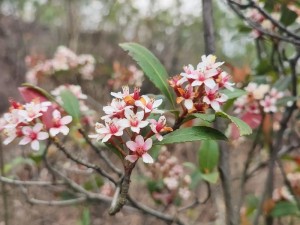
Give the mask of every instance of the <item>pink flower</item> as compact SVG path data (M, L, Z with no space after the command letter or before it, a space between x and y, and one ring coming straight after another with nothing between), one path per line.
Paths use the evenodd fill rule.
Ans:
M56 136L59 133L66 135L69 133L69 129L66 125L70 123L71 123L72 119L73 118L69 115L62 117L61 118L61 114L58 110L54 110L52 114L53 118L53 127L51 127L49 131L52 137Z
M30 122L39 117L43 115L42 111L43 112L46 112L49 106L53 105L52 104L51 102L47 101L39 103L33 101L24 105L25 110L20 110L20 114L25 118L27 122Z
M273 98L277 100L283 97L284 95L284 93L277 90L278 89L272 88L270 91L269 95Z
M103 107L103 110L107 115L101 117L101 119L105 119L113 117L122 118L124 117L124 110L127 108L132 108L132 106L127 106L125 102L125 101L118 99L113 99L111 103L111 105Z
M195 73L189 76L189 78L191 78L195 80L190 84L193 86L201 86L203 84L209 88L214 88L216 84L213 78L212 78L215 74L216 76L216 71L210 71L206 73L200 71L196 71Z
M126 145L133 153L132 155L128 155L124 158L127 160L133 163L137 160L142 157L143 161L146 163L153 163L154 160L153 159L147 152L152 146L152 139L150 138L148 138L145 142L144 139L141 135L138 135L135 139L135 141L128 141L127 140Z
M38 151L39 149L39 141L47 139L49 136L50 135L46 132L42 132L41 130L43 129L43 124L39 123L37 123L33 128L28 126L26 126L22 128L22 131L24 135L23 139L21 140L19 144L21 145L25 145L29 143L31 143L31 148L34 150Z
M186 109L188 110L192 110L194 107L193 98L194 100L195 94L193 91L193 87L190 85L189 85L184 89L180 89L177 91L179 91L181 96L176 99L177 104L181 103L183 100L183 103Z
M265 113L276 112L277 110L276 103L276 99L271 97L268 94L264 99L260 101L260 105L262 106Z
M161 141L163 138L161 134L159 133L161 132L170 130L168 131L170 131L173 129L169 127L166 127L166 120L165 116L161 116L158 120L157 122L155 119L151 119L149 120L151 124L150 123L150 127L153 132L158 140Z
M216 111L220 111L220 105L225 102L228 98L226 95L218 93L218 89L219 89L218 85L214 87L216 88L211 89L205 88L206 96L204 96L203 101L204 102L209 105Z
M4 128L8 128L8 129L17 127L19 124L25 121L25 119L24 115L26 114L24 110L14 109L11 112L7 113L6 112L3 116L4 122L5 120Z
M163 111L158 109L158 108L162 103L162 99L160 99L156 100L145 95L143 95L140 100L136 101L135 104L137 106L143 109L144 109L145 113L151 113L149 112L156 113L163 113Z
M100 135L98 139L102 139L102 141L103 143L108 141L112 136L121 136L123 135L123 131L125 127L124 124L124 119L120 120L116 118L114 118L111 120L107 119L105 122L105 127L104 125L100 126L99 124L99 129L95 131Z
M116 92L111 92L111 95L116 98L121 99L122 99L130 95L129 92L129 87L127 86L123 86L122 89L123 92L119 92L115 93Z
M200 62L197 66L197 70L201 71L205 72L203 71L211 70L211 69L215 70L219 67L225 63L223 62L216 62L216 56L209 54L211 55L205 56L204 54L201 58L202 62Z
M218 84L220 88L224 87L231 91L232 91L235 89L231 86L234 86L234 83L229 82L230 76L227 72L224 71L220 73L218 80L219 80L218 83Z
M105 136L105 134L100 132L102 131L101 129L106 127L102 124L97 122L96 122L95 126L95 130L97 134L93 134L89 135L89 138L94 138L98 141L104 138Z
M132 131L136 133L140 133L140 129L145 127L150 123L147 121L143 121L144 115L144 111L140 111L135 114L134 113L132 110L127 108L126 110L125 108L125 114L126 120L123 121L125 127L130 127Z

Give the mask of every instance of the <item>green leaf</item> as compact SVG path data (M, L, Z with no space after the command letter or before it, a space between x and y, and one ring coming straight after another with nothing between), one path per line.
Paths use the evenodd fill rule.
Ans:
M292 10L290 10L287 6L283 5L282 4L281 11L281 15L280 22L286 26L288 26L295 22L295 20L296 20L298 16L296 12Z
M218 164L219 158L219 147L217 142L213 140L205 140L201 142L201 145L198 153L199 161L199 167L200 171L206 174L212 172Z
M227 89L220 90L220 93L224 94L229 98L227 99L232 99L237 98L246 94L248 93L244 90L240 89L235 88L237 89L235 89L232 91L231 91Z
M287 96L282 98L278 100L277 99L276 105L279 106L286 106L288 102L293 102L297 101L298 97L291 96Z
M275 82L273 86L279 91L285 91L291 83L292 77L290 76L286 76L288 77L284 77L280 79L279 79Z
M221 117L229 119L230 121L236 125L239 130L241 136L248 135L250 135L252 133L252 129L250 128L248 124L236 117L232 116L229 115L224 112L220 111L216 113L216 115Z
M136 43L123 43L119 46L130 53L129 54L139 65L153 84L166 96L174 108L175 108L175 98L173 92L170 87L168 83L168 79L169 77L164 67L157 58L154 54L144 47Z
M294 215L299 216L300 214L299 210L298 209L296 204L291 202L283 201L282 202L278 202L275 206L271 212L271 216L276 217L281 217L285 216Z
M84 208L82 215L81 221L81 225L89 225L91 224L90 213L90 212L88 208Z
M99 187L101 187L104 183L103 178L97 175L92 175L87 182L84 183L83 186L86 190L90 191L92 190L99 189Z
M215 115L213 114L207 114L197 113L193 113L195 114L190 114L184 119L183 123L184 123L193 119L194 119L198 118L207 122L211 122L210 123L214 121L215 119Z
M201 178L206 181L210 183L211 183L215 184L218 180L219 174L218 172L213 172L211 173L205 174L201 173Z
M194 126L196 127L185 128L181 128L170 133L164 136L164 138L162 141L158 141L154 143L156 145L160 145L177 143L188 142L196 141L209 140L227 140L226 136L224 134L217 130L213 128L204 126Z
M262 59L256 67L255 69L258 76L259 75L263 75L273 70L273 68L270 62L269 63L269 59Z
M246 215L248 216L252 215L253 212L258 208L259 204L259 199L254 195L247 195L246 198Z
M69 90L65 90L61 92L60 96L62 100L63 103L62 106L67 113L72 116L74 122L79 122L80 117L81 115L80 111L80 107L79 102L75 95L70 91Z

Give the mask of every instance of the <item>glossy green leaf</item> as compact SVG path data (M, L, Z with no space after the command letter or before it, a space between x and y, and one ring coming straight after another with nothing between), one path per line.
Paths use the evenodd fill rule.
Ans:
M210 183L214 183L213 184L217 183L219 175L219 173L217 172L214 172L206 174L201 173L201 178L206 181Z
M291 78L291 76L288 76L281 78L276 81L273 86L279 91L285 91L291 83L292 76Z
M296 204L291 202L284 201L282 202L278 202L275 206L271 212L271 215L274 217L280 217L294 215L300 216L300 212L299 211Z
M240 89L235 88L237 89L235 89L232 91L231 91L227 89L220 90L220 94L221 93L225 94L228 98L228 99L232 99L237 98L246 94L248 93L244 90Z
M219 158L219 147L217 142L213 140L205 140L201 142L201 145L198 153L199 161L199 168L202 173L210 173L215 169L218 164Z
M80 118L81 114L80 111L80 107L79 102L75 95L70 91L68 90L63 90L60 95L62 102L62 106L67 113L72 116L73 120L74 121L78 122Z
M195 114L190 114L184 119L183 123L184 123L193 119L194 119L198 118L207 122L211 122L210 123L214 121L215 119L215 115L213 114L207 114L197 113L193 113Z
M298 16L296 12L292 10L289 9L286 5L282 5L281 10L281 15L280 22L286 26L288 26L295 22L295 20L296 20Z
M196 141L209 140L227 140L226 136L224 134L217 130L213 128L204 126L196 126L194 127L186 128L182 128L174 131L164 136L164 138L162 141L158 141L154 143L156 145L160 145L177 143L188 142Z
M252 130L247 123L246 123L240 119L236 117L232 116L229 115L224 112L220 111L216 113L217 116L229 119L230 121L236 125L239 130L241 136L248 135L250 135L252 132Z
M136 43L124 43L120 44L121 49L122 48L126 51L128 51L130 56L136 61L153 84L165 95L175 109L175 98L173 92L168 83L168 77L169 79L167 72L164 67L157 58L154 54L144 47Z

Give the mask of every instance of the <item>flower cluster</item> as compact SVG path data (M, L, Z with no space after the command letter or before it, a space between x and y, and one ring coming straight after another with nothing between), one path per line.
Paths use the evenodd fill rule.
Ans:
M53 59L45 60L41 60L37 62L29 56L26 59L27 66L31 69L26 73L26 80L31 83L37 84L40 78L44 76L49 76L61 72L71 71L80 74L83 79L89 80L93 80L93 73L95 69L95 59L92 55L86 54L77 55L71 50L64 46L59 46L54 55Z
M25 104L21 104L12 100L11 101L11 106L8 112L4 114L2 118L0 118L0 130L5 137L5 140L2 142L6 145L10 143L17 138L21 138L19 145L25 145L30 144L32 149L38 151L40 146L39 141L48 139L50 135L54 137L59 133L66 135L69 133L69 129L66 125L72 122L72 117L67 115L67 116L62 117L60 110L54 109L53 103L46 101L42 102L35 100ZM50 127L46 127L43 122L47 113L49 113L50 108L52 109L51 118L52 119Z
M207 56L202 56L202 61L198 64L196 68L190 65L184 67L184 72L179 75L175 76L169 80L169 84L174 90L177 96L177 104L181 103L184 109L190 112L205 112L206 109L211 108L216 111L220 111L220 106L229 98L224 94L220 93L220 90L225 88L230 90L234 90L232 86L235 84L229 82L230 76L227 72L223 71L220 67L224 62L216 62L216 57L212 55Z
M144 79L144 75L143 71L136 69L138 68L134 65L130 65L127 67L123 66L118 62L114 62L113 67L114 72L112 76L112 79L109 80L108 83L111 87L112 90L117 90L122 87L123 84L126 84L130 86L141 87Z
M191 182L191 179L189 175L185 174L183 167L175 156L171 156L171 153L164 147L160 152L158 159L153 165L149 166L149 170L148 175L151 179L150 183L153 181L159 184L161 180L162 185L156 185L157 187L152 190L152 196L154 199L163 203L166 205L174 201L178 197L186 201L191 195L190 191L189 186Z
M166 126L166 118L162 115L157 119L149 117L154 113L162 114L164 111L157 109L162 103L162 99L155 100L154 98L150 98L146 95L140 95L140 88L135 88L133 93L129 93L129 86L124 86L122 92L114 93L113 91L111 94L114 98L108 106L104 106L103 109L106 115L102 116L101 118L105 123L96 123L95 128L96 134L90 135L90 138L95 138L104 142L108 142L115 146L125 157L129 161L133 163L141 157L145 163L152 163L153 159L147 152L152 146L152 141L151 137L155 135L158 140L162 140L161 132L171 131L172 129ZM129 154L126 154L121 147L124 143L128 149ZM145 132L147 135L140 135Z
M254 114L260 114L261 112L262 111L266 113L274 113L278 111L277 102L280 99L284 96L284 93L279 91L275 88L271 88L270 85L266 84L259 84L250 82L246 88L244 89L247 91L247 95L244 95L240 97L236 100L234 104L235 108L234 113L239 114L246 112Z

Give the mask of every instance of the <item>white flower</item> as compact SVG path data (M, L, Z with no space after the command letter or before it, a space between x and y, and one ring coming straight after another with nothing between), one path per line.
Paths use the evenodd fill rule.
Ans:
M136 133L140 133L140 129L145 127L150 123L147 121L143 121L144 115L144 111L140 111L135 114L134 113L132 110L127 108L126 110L125 108L125 114L126 120L123 120L125 128L126 127L130 127L132 131Z
M53 126L49 131L51 136L55 136L59 133L66 135L69 133L69 129L66 125L70 123L71 123L72 119L73 118L69 115L62 117L61 118L61 114L58 110L54 110L52 114L53 118Z
M228 98L225 94L220 94L216 91L218 91L218 86L214 86L216 87L213 89L211 89L205 88L206 96L204 96L203 101L204 102L209 105L216 111L220 111L220 105L225 102Z
M137 100L135 103L135 105L143 109L144 109L145 113L151 113L149 112L156 113L163 113L163 111L158 109L158 108L162 103L162 99L160 99L156 100L145 95L144 94L141 98L141 100Z
M131 150L133 154L129 155L126 156L125 159L133 163L141 157L145 163L153 163L153 159L147 152L152 146L152 139L150 138L148 138L145 142L144 139L141 135L138 135L135 139L135 141L128 141L126 142L126 146Z
M164 184L166 185L169 190L173 190L177 189L178 185L179 187L179 183L177 179L178 178L172 177L167 177L163 179Z
M24 135L23 139L21 140L19 144L21 145L25 145L29 143L31 143L31 148L36 151L39 150L39 141L47 139L49 136L50 135L46 132L42 132L43 124L39 123L37 123L33 128L29 126L26 126L22 128L22 131Z

